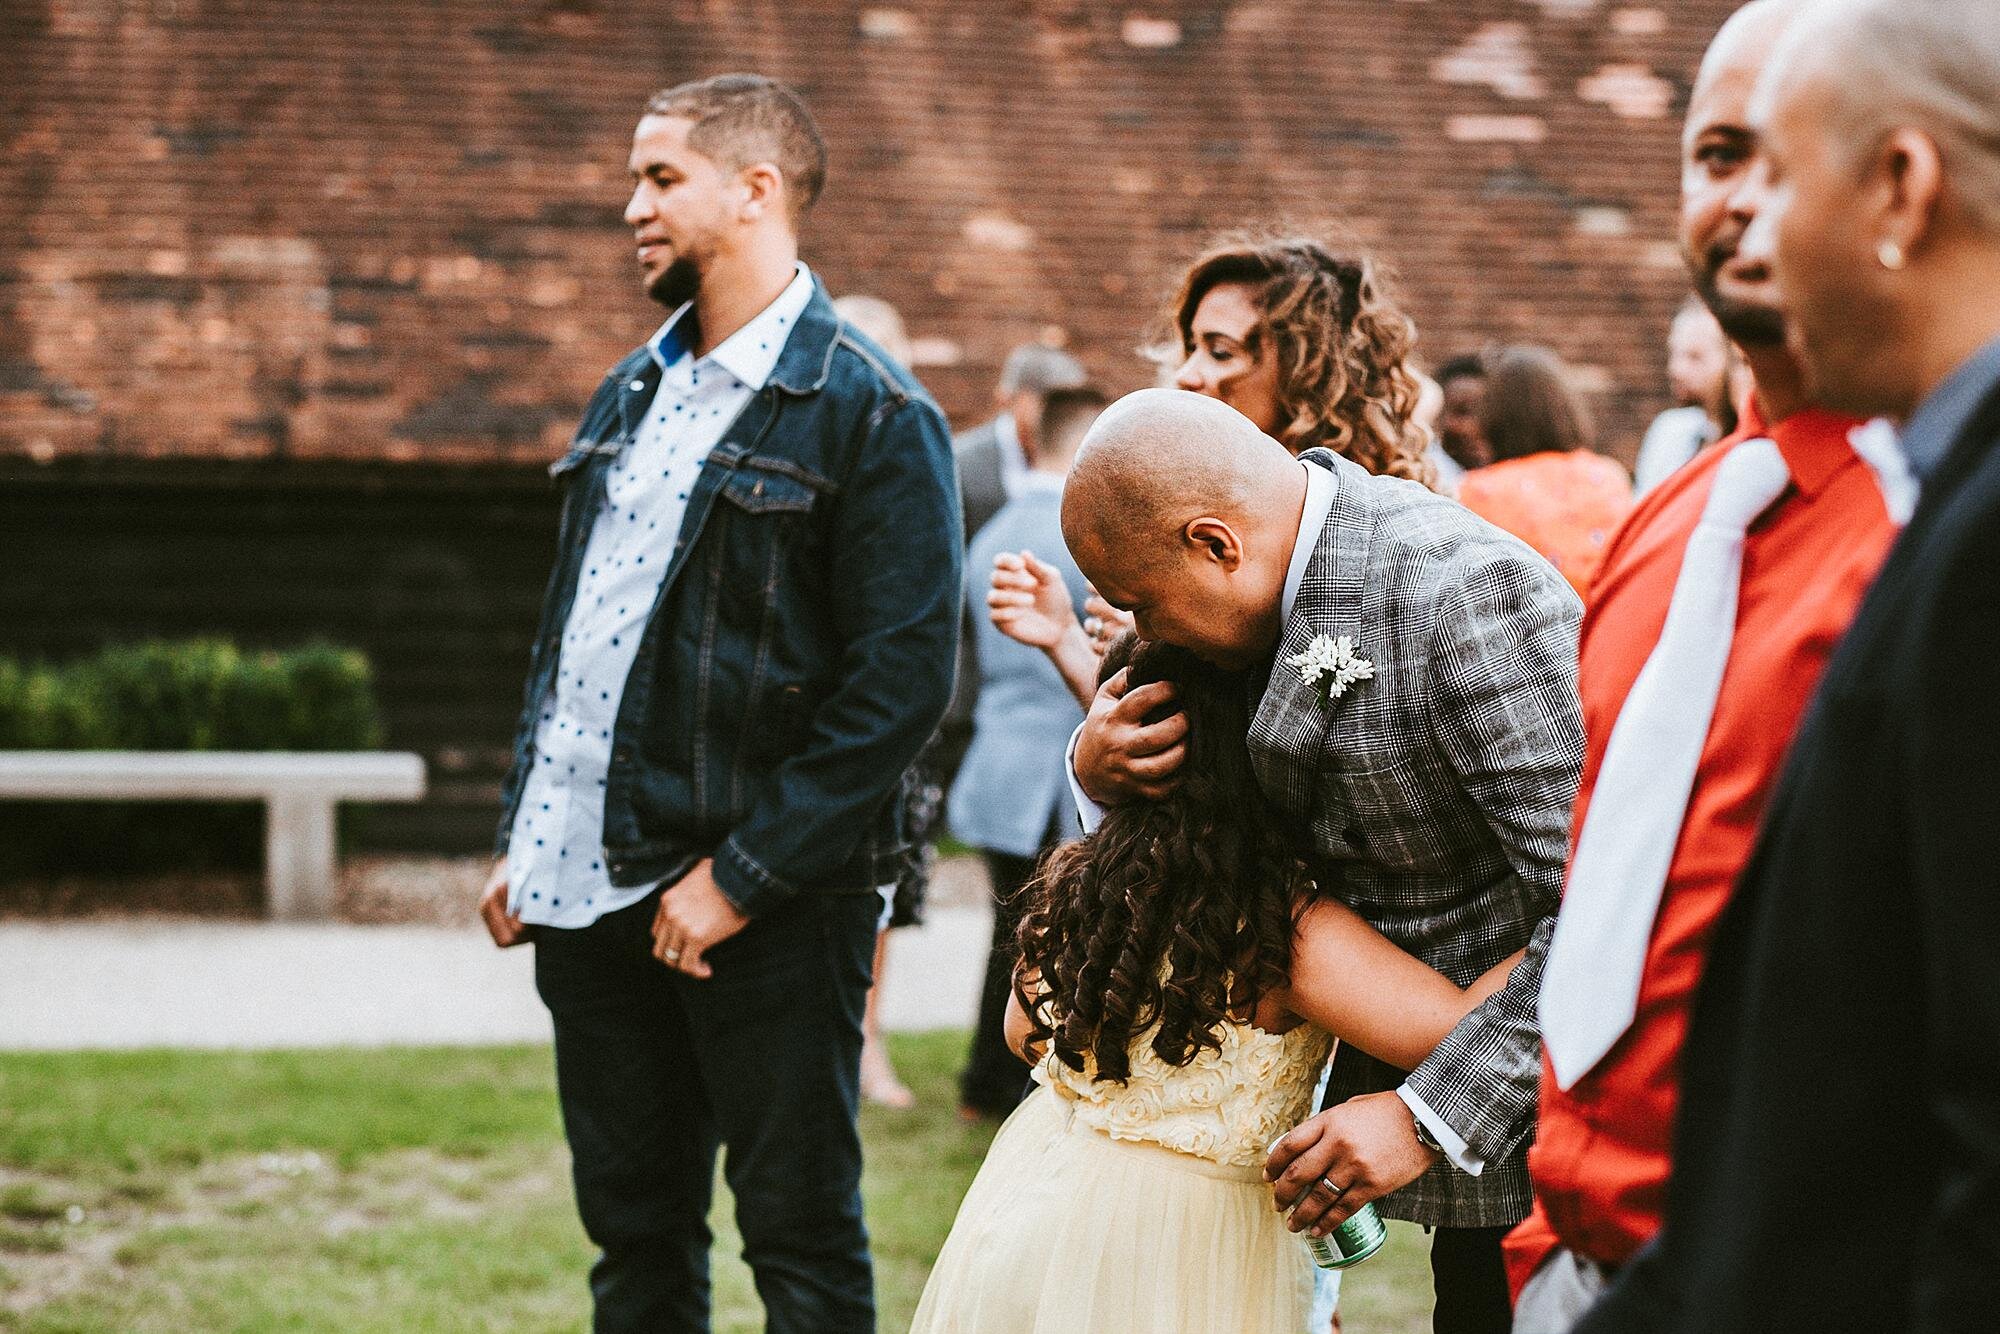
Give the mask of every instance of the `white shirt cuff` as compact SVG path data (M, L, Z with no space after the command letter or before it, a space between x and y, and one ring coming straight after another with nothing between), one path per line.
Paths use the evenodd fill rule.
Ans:
M1438 1143L1445 1155L1454 1165L1467 1174L1475 1177L1481 1175L1486 1164L1483 1159L1473 1152L1459 1134L1430 1108L1406 1083L1395 1091Z
M1079 724L1072 734L1066 750L1066 774L1082 830L1085 835L1093 833L1102 822L1104 815L1102 808L1084 791L1076 775L1075 752L1084 724Z

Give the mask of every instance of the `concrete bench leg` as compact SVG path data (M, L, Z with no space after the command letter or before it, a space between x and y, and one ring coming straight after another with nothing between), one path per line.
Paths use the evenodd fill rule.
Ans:
M267 809L266 848L267 914L275 920L326 920L332 913L335 873L335 802L324 797L279 795L270 799Z

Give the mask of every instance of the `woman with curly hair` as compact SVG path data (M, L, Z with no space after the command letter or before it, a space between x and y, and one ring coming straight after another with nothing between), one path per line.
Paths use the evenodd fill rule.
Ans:
M1262 1170L1268 1145L1308 1114L1316 1077L1337 1038L1402 1068L1413 1068L1479 1002L1502 985L1518 954L1463 989L1397 948L1341 903L1314 894L1312 882L1259 793L1245 743L1252 707L1244 676L1205 664L1183 650L1122 639L1105 658L1106 676L1128 666L1133 684L1171 680L1191 726L1184 782L1164 799L1114 807L1091 837L1051 853L1030 893L1008 1033L1040 1085L1003 1126L965 1199L925 1290L912 1330L934 1334L1033 1334L1303 1329L1311 1305L1313 1269L1306 1248L1272 1209Z
M1223 236L1196 258L1183 276L1168 313L1182 357L1172 385L1224 401L1294 453L1325 447L1374 473L1435 485L1427 433L1414 420L1422 384L1410 362L1415 326L1390 296L1375 261L1362 252L1341 250L1306 234L1244 233ZM1068 608L1058 572L1026 553L1006 553L995 567L988 598L995 623L1005 632L1048 653L1088 708L1099 652L1109 637L1130 625L1118 612L1095 599L1089 607L1095 638Z
M1421 384L1409 362L1415 326L1388 295L1376 263L1364 253L1337 250L1310 236L1236 234L1213 244L1193 261L1172 304L1173 321L1183 357L1173 385L1225 401L1295 454L1324 447L1375 473L1431 484L1427 436L1413 421Z

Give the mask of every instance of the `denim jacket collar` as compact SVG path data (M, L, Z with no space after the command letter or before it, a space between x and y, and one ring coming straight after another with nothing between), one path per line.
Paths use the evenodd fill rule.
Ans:
M815 274L813 295L799 319L767 383L794 396L819 393L827 383L839 334L841 323L823 284Z

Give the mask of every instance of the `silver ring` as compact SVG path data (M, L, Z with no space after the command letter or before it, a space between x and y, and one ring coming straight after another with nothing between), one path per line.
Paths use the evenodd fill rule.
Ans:
M1336 1203L1345 1194L1348 1187L1336 1187L1329 1177L1322 1175L1317 1184L1325 1186L1331 1194Z
M681 957L681 951L677 949L668 949L663 956L664 961L670 964L677 962Z

